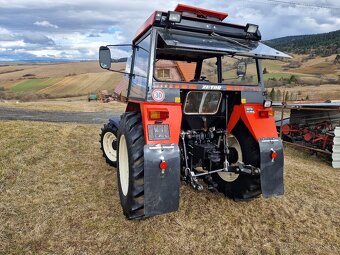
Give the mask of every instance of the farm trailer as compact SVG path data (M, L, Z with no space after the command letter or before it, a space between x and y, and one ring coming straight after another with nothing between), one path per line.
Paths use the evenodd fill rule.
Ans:
M278 138L270 100L266 99L262 74L261 59L280 59L290 57L261 43L261 34L257 25L251 24L244 26L222 22L228 14L179 4L174 11L163 12L157 11L150 16L138 31L131 45L110 45L99 47L99 63L102 68L123 73L128 79L126 112L119 118L113 118L102 128L101 143L104 157L110 165L117 167L117 174L119 194L124 215L129 219L142 218L178 210L180 178L197 190L202 190L204 186L213 191L216 190L235 200L249 200L262 195L267 198L284 194L283 173L283 165L284 159L282 141ZM128 57L125 71L115 70L112 64L123 57ZM166 61L181 67L179 74L174 73L174 69L162 69Z

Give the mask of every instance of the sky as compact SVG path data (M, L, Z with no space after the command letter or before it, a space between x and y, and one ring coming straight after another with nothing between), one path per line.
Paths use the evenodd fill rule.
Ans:
M154 10L166 11L174 9L179 2L172 0L155 0L151 1L143 0L71 0L0 0L0 61L52 59L81 60L98 59L98 49L100 45L124 43L130 43L136 31L151 14ZM264 40L291 35L296 35L328 32L340 29L340 0L334 0L208 0L203 1L191 0L182 0L181 3L224 12L230 14L224 21L244 25L248 23L258 24ZM301 4L294 6L293 2Z

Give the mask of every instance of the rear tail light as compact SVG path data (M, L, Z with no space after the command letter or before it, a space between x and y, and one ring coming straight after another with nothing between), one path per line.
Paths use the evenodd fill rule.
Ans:
M268 118L269 116L269 112L267 111L259 111L259 117L262 118Z
M274 112L271 110L260 110L259 113L259 117L262 118L267 118L272 117L274 116Z
M168 118L169 118L169 112L167 111L149 111L149 119L152 120L164 120Z

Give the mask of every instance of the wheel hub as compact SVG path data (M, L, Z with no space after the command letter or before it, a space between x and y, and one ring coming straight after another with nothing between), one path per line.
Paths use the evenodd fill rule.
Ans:
M129 182L129 163L128 152L127 148L126 139L124 135L123 134L120 138L119 145L119 162L118 160L119 168L119 176L121 189L124 196L126 196L128 192Z
M238 161L243 161L243 158L240 144L239 143L235 136L229 134L228 141L229 146L231 161L228 156L228 160L231 165L233 165L237 164ZM232 182L236 180L239 176L239 174L232 172L218 172L218 174L224 181L228 182Z
M115 161L117 160L116 149L116 141L117 139L115 135L111 132L106 132L103 138L103 148L106 155L111 161Z

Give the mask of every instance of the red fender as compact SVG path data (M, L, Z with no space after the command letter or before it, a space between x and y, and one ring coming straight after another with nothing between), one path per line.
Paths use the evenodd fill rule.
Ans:
M143 125L146 144L178 144L179 142L181 126L182 118L182 107L180 103L157 103L141 102L140 107L142 118ZM151 141L148 137L148 124L156 124L155 120L150 120L148 114L149 111L159 111L165 110L169 112L169 117L161 122L165 124L169 125L170 133L170 138L166 140L157 140Z
M278 136L276 128L274 116L272 116L272 108L263 108L263 104L242 104L240 105L235 105L228 124L228 132L232 133L232 131L236 125L240 120L244 123L254 138L258 140L261 138L277 138ZM259 111L268 111L268 117L260 117Z

